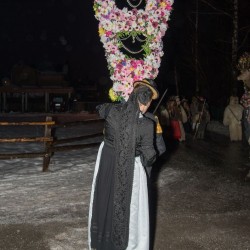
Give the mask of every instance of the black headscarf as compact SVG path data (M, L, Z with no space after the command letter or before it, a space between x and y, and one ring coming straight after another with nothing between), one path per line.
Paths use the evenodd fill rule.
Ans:
M132 193L132 189L134 173L135 152L136 142L136 130L139 117L139 106L136 93L132 92L127 102L121 105L119 105L113 110L112 115L116 117L115 140L116 163L115 170L114 197L113 211L112 232L112 239L113 243L117 249L122 250L126 249L128 244L129 232L130 206Z

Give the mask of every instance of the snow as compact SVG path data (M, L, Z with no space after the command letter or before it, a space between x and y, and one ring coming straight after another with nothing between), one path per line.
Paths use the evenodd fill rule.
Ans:
M96 155L99 147L95 147L71 151L56 152L51 159L48 172L42 172L42 167L43 161L42 157L34 158L18 159L0 160L0 217L1 225L20 224L28 223L34 225L40 225L46 223L74 223L79 225L79 227L65 227L65 230L49 240L50 249L56 250L63 249L85 249L87 242L87 219L90 190ZM97 123L97 124L58 128L55 135L59 138L64 138L78 136L102 131L103 124ZM42 143L1 143L1 153L26 152L40 151L44 148ZM42 129L23 127L14 130L13 128L1 127L0 136L4 137L31 136L39 136L43 133ZM101 142L102 136L97 138L85 140L77 143L94 142Z
M48 230L50 223L58 230L48 232L46 240L50 250L61 250L65 249L70 250L87 249L87 220L91 185L95 161L98 149L97 147L70 151L56 152L51 159L48 172L42 172L42 158L22 159L0 160L0 221L2 226L17 225L25 225L30 224L39 227L46 227L44 231ZM173 163L161 173L158 179L158 188L167 190L174 184L184 178L189 170L185 169L175 168L176 164ZM101 132L103 128L101 123L92 124L70 127L61 127L57 129L56 134L57 138L64 138L78 136L95 132ZM41 151L44 146L40 143L1 143L1 153ZM12 137L20 135L35 136L41 136L43 132L42 129L36 128L24 127L13 130L13 128L1 127L0 134L1 137ZM226 135L226 129L220 122L213 122L209 124L208 129ZM102 142L102 137L86 140L86 142ZM178 167L182 163L178 161ZM59 227L55 226L59 223Z
M211 132L213 132L217 134L223 135L227 137L229 137L229 130L228 126L224 126L221 122L217 121L210 121L207 126L207 130Z

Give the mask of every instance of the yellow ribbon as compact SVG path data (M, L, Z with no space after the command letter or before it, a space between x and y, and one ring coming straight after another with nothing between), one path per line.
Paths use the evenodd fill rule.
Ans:
M157 120L156 131L157 134L162 134L163 130L162 132L162 128L160 124L159 120L157 116L155 116L156 120Z

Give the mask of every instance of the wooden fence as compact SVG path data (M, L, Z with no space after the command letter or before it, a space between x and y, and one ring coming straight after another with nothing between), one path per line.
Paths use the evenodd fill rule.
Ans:
M21 126L44 126L44 136L40 137L26 137L4 138L0 138L0 142L3 143L10 143L23 142L21 143L30 142L39 142L44 143L44 151L40 152L20 153L16 153L0 154L0 159L9 159L24 158L43 157L43 171L47 171L52 153L51 152L51 146L53 142L53 138L51 134L51 127L56 124L54 123L56 122L52 121L52 117L46 117L45 121L33 122L0 122L0 126L14 126L12 127Z
M73 143L100 136L104 133L100 132L74 137L61 139L57 139L54 135L57 128L62 127L66 127L77 126L83 124L90 124L94 122L102 122L102 119L96 119L78 122L75 122L63 124L55 124L55 121L52 121L52 117L46 117L45 121L37 122L34 121L30 122L0 122L0 126L44 126L44 136L40 137L26 137L4 138L0 138L0 143L15 143L19 142L24 143L31 142L44 143L44 150L41 152L19 153L8 153L0 154L0 159L32 158L39 157L43 157L43 172L48 171L50 160L54 153L54 152L58 152L67 151L85 148L95 147L101 144L98 142L87 143L77 144L73 144ZM71 145L64 145L69 143Z

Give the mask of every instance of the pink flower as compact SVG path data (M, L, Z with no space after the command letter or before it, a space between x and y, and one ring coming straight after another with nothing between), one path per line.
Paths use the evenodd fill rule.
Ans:
M124 85L120 84L117 88L117 91L124 91Z
M135 7L132 11L132 13L135 17L136 15L137 17L138 11Z
M134 77L134 81L142 80L140 78L140 76L135 75Z
M105 34L107 37L111 36L112 34L112 32L110 31L106 31Z
M132 17L131 15L131 20L134 21L137 19L135 15L133 15Z
M138 65L137 61L133 60L132 62L131 60L131 65L133 68L137 68L137 63Z
M170 11L172 10L172 6L171 5L167 5L166 8L169 12Z

